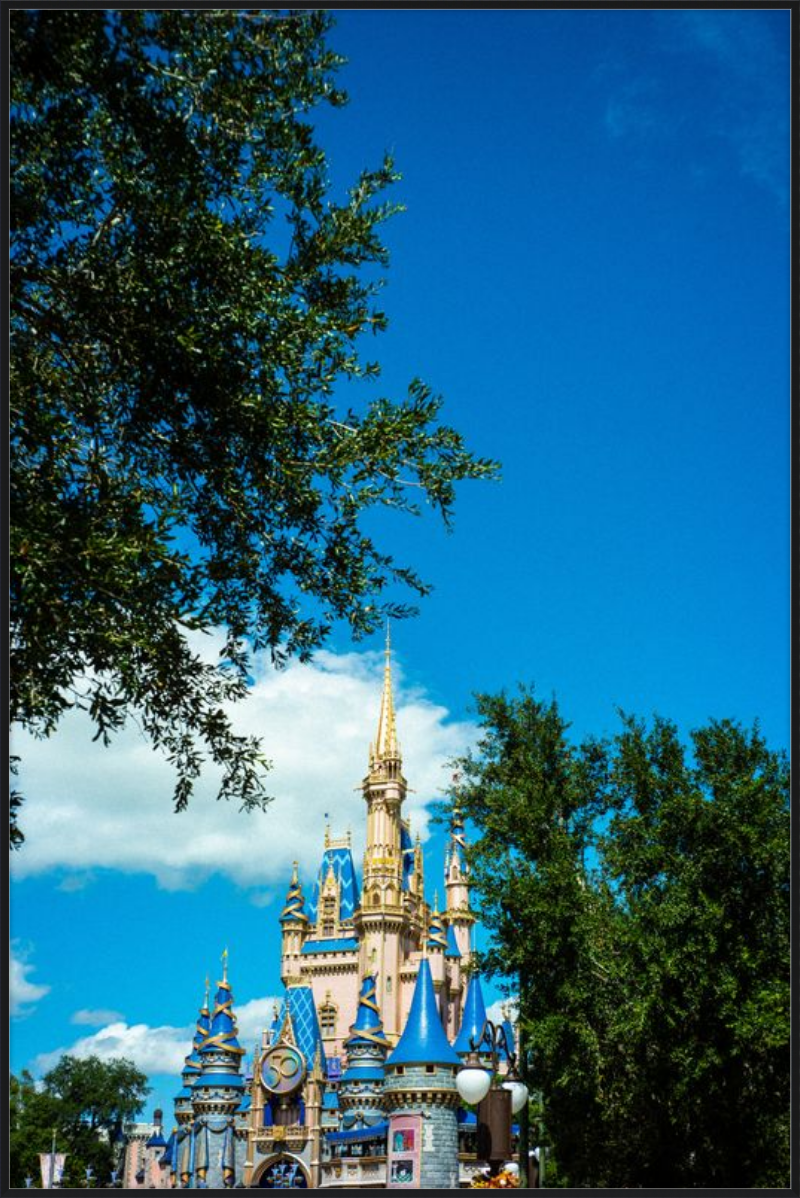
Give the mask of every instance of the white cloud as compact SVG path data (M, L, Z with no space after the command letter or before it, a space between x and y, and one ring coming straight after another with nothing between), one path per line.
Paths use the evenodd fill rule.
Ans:
M71 1020L72 1024L81 1025L95 1026L117 1022L123 1020L123 1015L119 1012L113 1010L101 1009L82 1009L73 1013Z
M264 888L283 887L295 857L308 878L318 861L326 811L335 834L351 827L357 862L363 849L364 806L358 785L366 770L369 741L374 736L380 701L383 655L378 652L336 654L322 650L311 665L295 664L276 672L263 654L253 664L254 682L247 700L232 709L238 732L262 736L266 754L274 762L266 783L275 800L264 813L240 813L236 803L215 802L216 776L212 771L201 781L187 811L176 816L170 803L174 779L170 767L131 724L107 749L91 740L93 729L83 712L71 712L49 740L39 741L19 731L15 736L15 750L22 755L23 824L27 842L12 860L12 875L22 877L62 868L82 886L92 868L151 873L165 889L191 888L218 871L242 885L261 888L257 902L266 902ZM422 690L405 687L401 668L395 659L394 668L398 731L411 787L405 811L424 840L427 836L428 804L440 795L448 777L443 765L474 740L474 725L449 721L447 709L432 702ZM222 640L206 636L202 642L205 657L214 659Z
M45 1073L54 1067L64 1054L82 1059L95 1055L102 1060L122 1057L130 1060L146 1073L170 1073L179 1074L190 1047L194 1026L179 1027L152 1027L146 1024L129 1025L124 1021L116 1021L83 1038L78 1039L74 1044L40 1054L33 1059L32 1068L35 1073Z
M495 1024L501 1023L507 1019L513 1024L516 1024L518 1016L518 1002L514 997L498 999L487 1008L487 1018Z
M194 1024L177 1027L168 1025L154 1027L144 1023L130 1025L122 1019L118 1019L73 1043L35 1056L31 1066L34 1073L44 1074L54 1067L64 1054L82 1059L92 1056L105 1060L122 1057L131 1061L146 1074L173 1074L177 1079L190 1048L195 1029ZM262 1030L271 1026L274 1008L280 1001L277 997L270 996L251 1000L235 1008L239 1040L249 1055L256 1043L260 1043ZM103 1014L103 1012L79 1012L75 1014Z
M27 961L26 956L19 947L12 944L9 951L9 995L10 1015L20 1017L29 1014L33 1005L50 992L50 985L32 983L26 977L35 967Z

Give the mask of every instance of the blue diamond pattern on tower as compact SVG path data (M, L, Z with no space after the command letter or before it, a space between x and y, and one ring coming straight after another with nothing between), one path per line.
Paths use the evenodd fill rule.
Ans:
M313 890L312 897L308 904L309 915L312 922L316 920L318 911L319 892L331 868L340 887L340 919L351 920L359 906L358 885L351 850L345 846L326 848Z
M322 1054L322 1067L325 1068L326 1063L311 986L293 986L287 990L286 1002L290 1017L295 1041L309 1069L314 1061L318 1045Z

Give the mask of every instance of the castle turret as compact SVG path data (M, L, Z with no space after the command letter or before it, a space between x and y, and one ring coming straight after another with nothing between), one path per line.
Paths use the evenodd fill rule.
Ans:
M455 1077L461 1062L445 1035L437 1007L429 962L424 957L420 964L410 1011L401 1038L386 1063L384 1099L389 1115L389 1151L387 1188L413 1187L458 1189L458 1148L456 1110L459 1100Z
M463 818L460 809L456 805L451 825L451 833L445 857L446 912L448 925L453 929L455 944L460 954L462 965L466 963L470 956L470 930L475 921L475 917L470 908L469 889L469 869L466 857L466 843Z
M298 864L296 860L293 864L293 871L280 921L282 930L281 980L286 985L300 980L301 972L302 951L309 929L309 919L306 913L302 888L298 878Z
M403 893L408 887L408 875L404 868L404 847L402 807L407 791L407 783L402 774L402 759L397 737L392 683L390 635L387 627L383 689L376 738L370 747L369 772L361 785L367 806L367 826L363 873L361 906L355 927L360 934L360 974L373 973L376 978L376 993L388 1038L394 1043L399 1033L401 941L404 921Z
M231 987L227 979L227 948L223 954L223 979L219 981L208 1035L199 1048L202 1069L192 1089L195 1120L188 1162L188 1171L192 1184L212 1188L234 1185L236 1151L234 1117L243 1099L245 1087L241 1066L245 1051L238 1042ZM187 1170L183 1166L180 1171L182 1178Z
M181 1125L190 1123L192 1119L192 1088L203 1067L199 1053L199 1048L208 1035L210 1027L210 1014L208 1006L209 992L209 982L207 978L204 1001L199 1013L190 1052L185 1059L183 1069L181 1073L182 1087L174 1100L176 1121Z
M382 1120L384 1067L389 1044L384 1032L376 997L375 977L368 975L362 979L357 1017L344 1044L347 1055L347 1068L342 1077L339 1090L339 1105L344 1113L343 1128L372 1126Z

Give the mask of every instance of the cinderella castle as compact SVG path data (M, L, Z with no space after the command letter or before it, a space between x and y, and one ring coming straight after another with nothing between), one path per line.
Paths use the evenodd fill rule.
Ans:
M366 809L366 847L359 886L349 836L339 838L326 831L321 866L307 897L295 865L280 920L282 932L281 978L286 995L249 1063L239 1042L227 961L210 1009L208 988L175 1102L175 1127L167 1137L158 1121L129 1140L123 1183L129 1188L459 1188L481 1166L475 1156L475 1116L462 1107L454 1077L484 1028L486 1013L478 975L468 975L472 924L463 824L458 816L452 822L445 860L443 909L425 898L423 851L402 815L407 788L396 728L388 634L378 726L362 788Z

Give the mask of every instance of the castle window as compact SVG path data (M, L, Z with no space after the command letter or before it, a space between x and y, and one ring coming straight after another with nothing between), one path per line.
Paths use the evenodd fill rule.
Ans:
M322 911L322 935L331 937L335 934L336 914L336 901L335 896L324 897Z
M320 1008L320 1026L322 1037L330 1037L335 1035L336 1030L337 1012L336 1007L332 1004L326 1004Z

